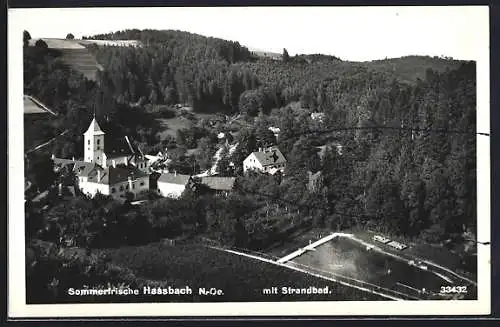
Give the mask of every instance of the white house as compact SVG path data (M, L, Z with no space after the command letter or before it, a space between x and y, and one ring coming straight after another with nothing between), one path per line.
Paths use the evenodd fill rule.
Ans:
M261 172L265 173L274 174L279 171L283 173L287 162L285 158L281 152L277 147L271 147L267 148L259 148L259 151L254 152L249 155L243 162L243 169L245 173L252 170Z
M160 175L160 176L157 182L158 193L162 196L167 197L176 198L180 197L185 190L190 184L192 181L191 176L187 175L180 174L174 173L164 173Z
M125 198L127 192L135 196L141 192L149 190L149 175L134 167L121 164L104 168L95 163L83 165L76 163L75 168L78 179L78 185L82 192L94 197L98 192L104 195L110 195L116 198Z

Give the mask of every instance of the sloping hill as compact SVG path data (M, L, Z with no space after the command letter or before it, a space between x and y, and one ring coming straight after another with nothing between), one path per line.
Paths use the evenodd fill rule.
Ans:
M426 75L426 70L431 69L437 72L444 72L447 68L452 69L457 69L464 61L441 58L439 57L421 56L404 56L406 57L395 58L366 62L362 63L365 67L379 71L393 74L399 81L407 83L413 83L420 79L424 80Z
M224 291L224 295L210 298L199 296L178 297L174 299L164 298L159 301L203 302L280 301L315 300L319 301L350 300L384 300L384 298L330 281L282 267L236 255L230 253L199 245L181 245L171 246L158 243L154 243L143 246L126 246L115 249L108 249L102 250L113 264L130 269L138 279L149 280L149 285L169 285L173 287L181 287L188 284L197 291L199 287L215 287ZM328 294L299 294L289 295L277 294L263 295L263 289L273 287L306 288L310 286L323 287L328 286L332 292Z
M81 44L79 40L56 39L48 38L41 39L46 43L49 48L58 50L61 54L61 58L63 62L73 69L82 73L88 80L96 80L96 70L102 70L102 66L98 64L95 58L86 47ZM30 45L34 45L38 39L30 39Z
M99 46L115 46L126 47L130 46L135 47L141 47L143 46L142 42L141 42L137 40L93 40L88 39L84 40L79 40L78 43L84 45L95 44Z
M264 50L256 49L249 48L250 52L260 58L268 58L276 60L281 60L282 58L282 54Z
M58 49L61 53L63 61L71 67L71 68L84 74L85 77L90 80L96 80L96 73L97 69L102 70L102 66L98 64L95 58L90 54L88 49L84 48L82 49Z

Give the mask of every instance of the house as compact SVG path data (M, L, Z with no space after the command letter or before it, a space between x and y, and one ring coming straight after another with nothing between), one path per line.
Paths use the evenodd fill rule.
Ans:
M324 183L324 178L322 172L320 171L313 173L310 171L308 171L308 182L307 187L309 191L315 193L315 192L319 192L323 187Z
M275 137L277 141L279 136L280 130L280 128L276 127L272 127L272 126L268 128L273 134Z
M325 114L322 112L312 112L310 116L312 120L316 121L323 122L325 118Z
M110 138L104 139L105 134L100 127L95 117L94 117L84 135L84 160L66 159L56 158L52 156L56 170L65 167L71 167L71 169L76 176L76 184L81 192L92 197L99 193L106 195L110 195L118 199L125 199L127 194L131 194L134 198L140 193L149 190L149 176L148 172L149 168L148 161L140 151L134 148L127 137L122 139L117 143L113 144ZM112 148L112 145L122 143L122 147Z
M334 147L336 150L338 155L342 155L343 153L343 146L337 143L333 143L324 145L320 146L315 147L318 151L318 155L321 161L324 157L327 151L331 151Z
M214 177L208 176L206 177L201 177L199 183L205 187L209 190L214 192L218 194L227 196L235 187L236 177Z
M93 197L98 193L106 195L110 195L116 198L125 198L127 193L133 194L134 199L140 193L149 190L149 175L131 165L117 164L104 168L98 164L92 163L89 165L81 165L76 172L78 179L78 186L82 192Z
M268 148L259 148L259 150L250 154L243 162L243 169L245 174L248 171L259 171L264 173L268 173L273 175L279 171L279 172L283 173L287 162L285 158L281 152L277 147L270 147Z
M190 175L178 174L174 172L175 173L165 173L161 174L157 181L157 190L159 194L165 197L177 198L181 196L186 189L186 188L191 186L192 180Z

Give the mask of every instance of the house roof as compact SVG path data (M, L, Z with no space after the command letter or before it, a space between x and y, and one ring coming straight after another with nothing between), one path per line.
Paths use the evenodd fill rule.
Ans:
M167 173L162 173L158 180L158 183L179 184L177 185L187 185L191 177L190 175L177 174Z
M255 156L262 166L266 166L278 164L282 163L286 163L286 159L285 158L281 152L277 147L273 147L260 151L255 152L251 153Z
M132 180L136 180L144 177L148 177L148 175L133 166L118 165L115 167L111 167L103 168L96 164L93 169L90 170L87 176L89 182L111 185L122 182L128 181L129 176ZM102 172L98 181L98 171Z
M55 112L51 110L45 105L34 97L28 95L24 95L24 114L50 114L54 116L58 116Z
M74 170L78 176L87 177L88 177L90 173L96 166L96 164L95 163L91 163L78 161L79 162L75 162Z
M228 191L233 189L236 179L235 177L201 177L201 184L205 185L211 189L215 190Z
M79 161L75 160L58 158L53 158L54 166L59 167L65 167L69 166L72 170L73 169L72 165L76 164L77 163L84 163L83 161Z

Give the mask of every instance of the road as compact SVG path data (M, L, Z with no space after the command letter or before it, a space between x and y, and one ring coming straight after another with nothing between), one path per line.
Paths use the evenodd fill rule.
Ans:
M69 130L65 130L60 134L54 137L48 141L44 143L39 145L32 149L27 151L26 154L28 154L38 150L48 145L53 142L53 141L59 137L64 135L69 132Z

